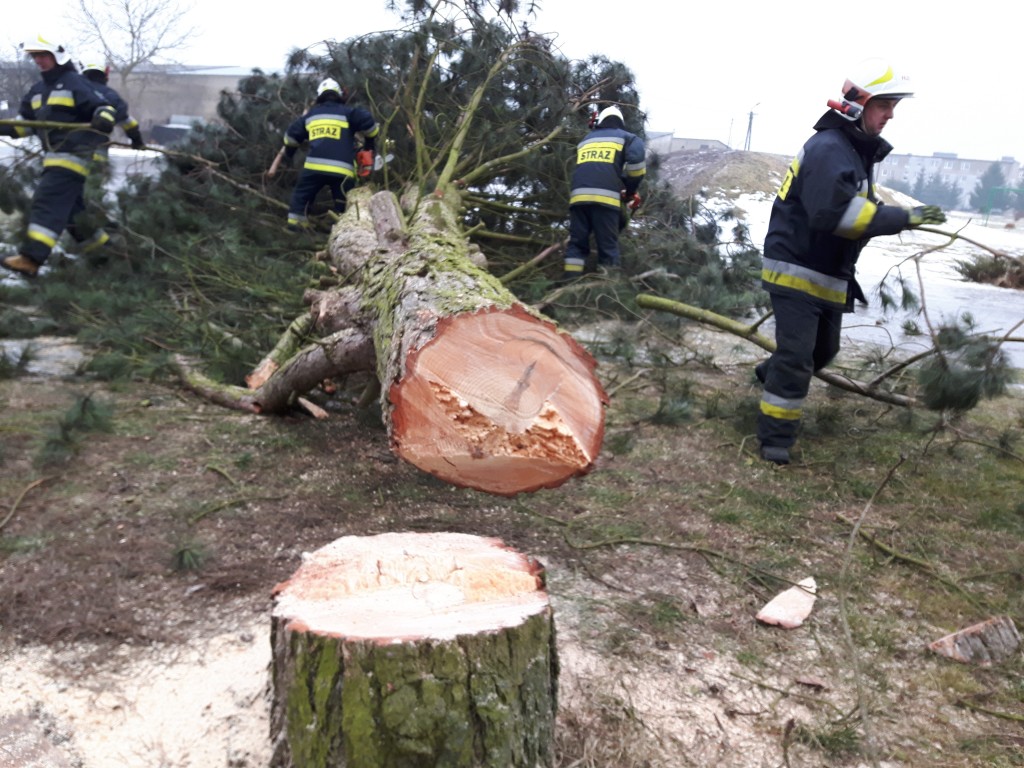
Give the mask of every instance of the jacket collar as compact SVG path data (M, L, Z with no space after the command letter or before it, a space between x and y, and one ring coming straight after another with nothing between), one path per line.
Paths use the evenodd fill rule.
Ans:
M873 163L881 162L893 149L892 145L880 136L869 136L862 131L857 122L852 122L830 109L818 119L814 126L814 131L833 130L839 130L850 142L858 153Z

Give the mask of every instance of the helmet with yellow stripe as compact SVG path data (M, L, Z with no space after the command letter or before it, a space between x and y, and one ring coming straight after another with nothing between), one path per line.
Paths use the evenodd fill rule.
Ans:
M93 53L81 61L79 69L81 73L92 72L97 72L101 73L105 76L109 76L110 72L110 68L106 61L105 55Z
M57 64L62 65L66 64L71 60L71 56L66 47L60 44L50 42L41 35L37 35L35 38L21 44L21 48L28 54L37 53L51 53L54 57Z
M841 103L829 102L832 107L849 120L856 120L870 99L875 98L897 100L914 96L914 87L908 75L896 69L886 60L879 58L870 58L859 63L849 77L844 81Z

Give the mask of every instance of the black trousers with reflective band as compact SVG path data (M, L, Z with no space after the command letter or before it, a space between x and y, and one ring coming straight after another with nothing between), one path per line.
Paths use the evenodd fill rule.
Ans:
M569 241L565 254L565 262L576 264L585 263L590 271L591 264L588 260L590 249L590 238L593 234L597 248L597 263L603 266L618 266L620 262L619 244L620 218L619 209L597 203L584 203L571 206L569 212Z
M58 167L46 167L43 171L33 196L29 214L29 225L49 231L55 242L64 230L72 225L75 217L85 209L83 194L86 177L69 169ZM29 236L22 247L22 253L40 265L46 262L54 245Z
M787 295L771 294L775 323L777 348L768 361L758 366L758 377L763 380L764 390L757 425L757 434L762 445L789 447L794 443L800 424L803 402L808 393L813 373L825 367L839 353L843 309L826 307L809 300Z

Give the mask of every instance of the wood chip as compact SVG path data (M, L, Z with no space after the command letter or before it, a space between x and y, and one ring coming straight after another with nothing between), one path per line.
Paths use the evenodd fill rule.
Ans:
M994 617L945 636L929 644L930 650L959 662L987 666L1012 657L1021 646L1021 637L1011 618L1007 616Z
M788 629L799 627L810 613L816 598L816 583L813 577L808 577L775 597L763 607L756 617L758 621Z

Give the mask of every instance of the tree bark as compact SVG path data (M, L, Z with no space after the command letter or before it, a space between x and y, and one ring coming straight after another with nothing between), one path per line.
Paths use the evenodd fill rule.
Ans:
M602 443L607 397L593 372L596 363L584 349L541 314L520 303L494 276L473 264L457 218L461 202L453 190L415 200L407 225L394 195L379 192L367 204L376 230L376 251L361 265L353 261L352 241L362 239L358 228L340 222L328 250L340 272L357 274L364 310L370 317L382 390L382 409L394 452L414 465L450 483L505 495L561 485L567 478L589 471Z
M178 360L180 376L196 392L223 405L261 413L282 411L326 379L375 367L381 386L382 413L393 451L403 459L451 484L506 496L559 485L590 470L602 446L607 396L594 372L596 362L577 342L537 311L519 302L495 277L474 262L476 255L462 234L458 217L461 204L458 192L437 193L407 202L412 214L407 220L395 196L387 191L373 195L365 188L351 192L347 209L333 231L327 248L331 265L347 282L340 289L307 292L311 315L294 321L274 349L247 378L250 388L218 384L203 377L183 359Z
M346 536L307 556L295 575L275 589L272 622L271 740L274 746L272 768L384 768L427 766L509 768L552 765L557 681L553 618L539 563L505 547L499 540L454 533L392 533L366 537Z

